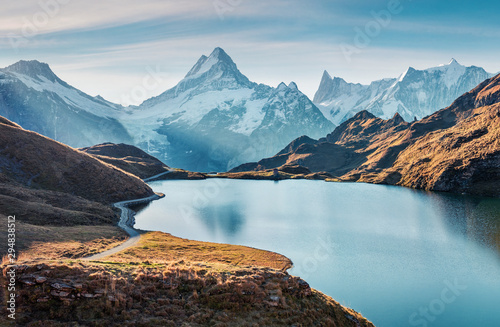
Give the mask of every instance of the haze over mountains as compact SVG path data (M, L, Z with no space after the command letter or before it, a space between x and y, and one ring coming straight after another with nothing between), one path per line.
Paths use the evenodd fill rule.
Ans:
M221 48L216 48L209 57L203 56L177 86L156 97L146 101L139 107L124 108L106 101L99 97L92 97L75 89L55 76L48 65L33 61L22 61L2 70L0 74L0 114L30 129L74 147L84 147L106 142L135 144L173 166L202 171L215 170L224 171L241 163L274 154L291 140L303 134L307 134L318 137L332 130L334 126L293 82L287 86L283 83L276 88L252 82L240 72L230 57Z
M338 77L333 78L325 71L319 88L313 101L321 110L325 116L338 126L362 110L367 110L379 118L390 119L397 112L408 122L425 117L451 104L456 98L469 91L483 81L494 76L482 68L473 66L467 67L461 65L453 58L449 64L422 70L418 70L410 67L399 77L379 80L367 85L349 83Z
M170 166L196 171L225 171L244 163L274 155L293 140L303 135L316 139L333 131L336 124L346 120L365 108L376 116L390 118L397 111L407 121L426 116L449 104L462 94L492 75L477 67L464 67L453 61L447 65L420 71L411 68L398 79L379 80L368 86L347 83L339 78L331 78L326 72L313 102L301 92L295 83L281 84L277 88L252 82L238 70L237 66L225 51L217 47L209 56L202 56L182 80L173 88L154 98L147 100L139 106L126 108L109 102L100 97L92 97L72 87L57 77L46 64L35 61L21 61L0 71L0 114L24 127L74 147L85 147L107 142L132 144L157 157Z

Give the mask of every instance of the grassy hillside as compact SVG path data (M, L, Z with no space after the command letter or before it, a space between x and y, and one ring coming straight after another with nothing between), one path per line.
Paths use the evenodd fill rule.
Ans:
M150 155L138 148L130 145L122 144L105 143L86 148L78 149L81 151L87 153L100 160L130 173L142 179L157 175L165 172L169 170L169 167L156 158Z
M24 129L0 116L0 223L7 227L7 216L16 216L17 247L20 252L37 254L42 258L79 257L107 249L123 241L126 237L125 233L115 226L118 220L118 212L110 206L112 202L148 196L154 193L149 186L136 177L86 154ZM0 242L6 244L7 233L0 233ZM0 255L4 255L8 247L2 247L0 251Z
M108 203L149 196L153 194L152 190L138 178L115 167L105 163L89 155L52 140L40 135L9 124L0 123L0 170L3 180L30 188L57 191L83 197L88 200L104 203Z
M140 244L120 254L106 258L101 262L69 261L26 261L18 268L19 290L17 323L33 326L239 326L374 326L359 314L342 306L330 298L310 288L306 282L283 271L290 266L290 260L278 254L245 247L189 241L161 233L148 233L143 235Z

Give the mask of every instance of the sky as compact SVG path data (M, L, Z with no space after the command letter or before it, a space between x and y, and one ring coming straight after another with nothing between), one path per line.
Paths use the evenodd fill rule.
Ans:
M217 47L223 48L233 59L242 73L255 82L276 86L281 82L296 82L300 90L312 98L318 87L324 70L347 81L366 84L382 78L397 77L409 67L423 69L448 63L453 57L465 66L473 65L483 67L490 73L500 72L500 21L497 16L500 11L500 3L496 1L400 0L266 0L24 0L3 2L0 16L0 67L5 67L20 60L37 60L48 63L56 74L68 83L93 96L100 95L108 100L126 105L137 104L176 85L203 54L208 55Z

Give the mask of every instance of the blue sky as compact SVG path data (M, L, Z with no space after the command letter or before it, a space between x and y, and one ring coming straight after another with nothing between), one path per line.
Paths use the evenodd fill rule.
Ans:
M234 60L242 72L253 81L275 86L282 82L295 81L301 90L312 98L319 84L324 69L351 82L367 83L385 77L396 77L409 67L426 68L446 63L455 57L461 64L481 66L493 73L500 71L500 24L497 16L500 11L500 4L496 1L362 0L358 1L336 0L312 0L308 1L288 0L140 0L26 0L2 5L0 32L0 66L5 67L21 59L35 59L49 63L55 72L68 83L92 95L99 94L112 101L127 104L127 95L137 87L151 71L157 71L154 85L149 84L145 98L159 94L176 84L191 68L202 54L208 55L216 47L222 47ZM139 103L141 99L136 97L131 101ZM378 14L384 20L376 20Z

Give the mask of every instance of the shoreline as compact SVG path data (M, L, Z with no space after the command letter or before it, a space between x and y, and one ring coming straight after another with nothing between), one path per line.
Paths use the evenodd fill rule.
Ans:
M160 193L154 193L156 194L149 197L133 200L118 202L112 205L116 208L121 209L121 214L120 219L118 223L118 226L125 230L130 236L134 236L131 234L139 233L133 227L135 223L135 212L129 208L129 206L147 203L164 198L166 194Z
M40 311L45 302L55 300L56 306L63 305L80 306L85 309L89 304L84 299L91 301L106 301L106 305L102 304L96 307L104 307L110 303L119 304L119 299L130 295L107 289L110 278L125 283L139 292L140 287L135 284L137 276L132 269L141 269L144 264L148 282L153 283L170 283L169 292L179 292L188 302L197 305L206 310L217 312L223 307L230 312L232 321L236 321L239 313L231 309L247 306L249 300L257 302L257 307L252 310L260 315L258 320L271 321L275 318L273 314L264 315L275 308L282 310L294 310L292 316L298 321L309 321L312 315L304 311L298 311L301 307L294 302L286 302L291 298L308 305L321 308L321 312L314 312L316 321L331 322L333 318L343 326L374 326L370 321L356 311L342 305L330 296L311 288L307 282L287 272L294 266L289 258L278 253L250 247L185 240L160 232L144 232L134 229L135 213L130 206L154 201L166 197L160 192L148 197L114 203L113 206L121 211L118 226L131 237L125 242L109 250L87 257L81 258L81 267L72 267L69 276L67 270L68 266L59 261L60 266L47 263L23 266L23 272L19 271L20 280L27 281L23 282L22 299L36 295L36 301L30 305L40 307ZM173 260L173 266L164 262L156 263L150 259L152 247L138 247L144 239L154 245L169 246L176 251L188 242L189 246L182 260L178 261ZM208 285L196 289L196 296L177 289L180 284L193 288L192 273ZM248 256L247 263L232 263L224 261L235 258L225 256L227 251ZM45 283L51 291L49 296L32 287L33 274L40 277L33 283ZM206 255L206 246L214 247L211 255L216 260L206 261L209 257L198 256L197 251ZM130 257L123 260L114 255L128 249L134 249ZM268 266L269 260L282 264L289 262L286 267L279 268ZM211 294L212 290L222 288L226 290L223 297L219 294ZM65 278L64 289L58 289L61 276ZM166 282L164 278L156 279L159 274L166 274L170 277ZM262 265L255 265L255 253L262 254L256 258L261 261ZM151 298L155 299L165 293L155 291ZM109 270L108 264L116 264L117 269ZM81 280L93 279L93 285ZM179 271L185 273L187 277L179 276ZM275 257L283 257L283 261L277 261ZM104 276L96 281L94 276ZM178 253L169 252L175 258ZM189 255L196 257L196 260L191 260ZM147 257L141 257L141 250ZM49 269L51 275L44 275Z
M128 207L131 205L135 205L145 203L147 203L164 198L166 196L161 193L155 193L155 195L150 196L150 197L132 200L118 202L112 205L121 210L120 219L117 225L122 229L130 236L128 240L117 246L113 248L97 254L83 258L84 260L95 261L122 251L130 247L135 245L139 241L141 233L132 227L135 223L135 212Z

